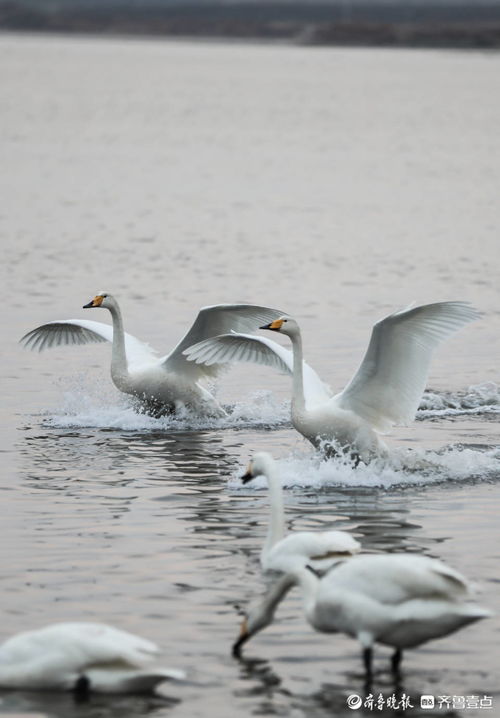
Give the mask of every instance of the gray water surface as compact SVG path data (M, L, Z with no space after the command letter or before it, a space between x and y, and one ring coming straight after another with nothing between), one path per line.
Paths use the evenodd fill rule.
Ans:
M0 38L2 185L0 232L3 247L3 407L1 413L2 491L1 636L60 620L103 621L151 638L165 648L164 664L186 669L187 684L162 687L163 698L96 698L78 705L67 695L3 693L0 713L31 712L62 718L268 715L321 717L357 714L345 706L348 694L365 695L358 644L346 637L315 634L302 617L299 597L292 594L281 607L276 624L250 642L240 663L229 655L243 610L264 588L257 560L267 523L267 497L261 486L241 488L237 477L254 451L264 449L277 456L285 487L289 527L351 530L367 550L424 552L448 562L479 585L481 603L499 612L499 564L500 448L498 223L500 97L497 91L500 55L479 53L328 49L5 35ZM50 319L81 317L108 322L107 312L80 309L100 290L113 292L122 304L126 329L165 353L175 345L203 305L243 300L277 307L294 315L302 325L306 358L335 390L344 386L361 360L373 322L413 301L470 300L485 316L460 332L440 349L433 361L425 407L415 423L386 437L393 453L389 464L355 468L320 461L288 424L290 380L269 370L240 366L220 379L219 397L233 412L225 422L158 420L136 414L110 383L108 346L61 348L38 356L22 350L16 342L28 330ZM463 715L496 715L500 713L499 622L494 618L406 654L402 687L418 706L421 694L493 697L493 710L462 710ZM395 692L387 667L388 650L378 649L374 694Z

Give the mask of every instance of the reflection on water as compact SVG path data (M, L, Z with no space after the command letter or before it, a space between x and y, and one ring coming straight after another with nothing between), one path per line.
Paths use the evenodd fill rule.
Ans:
M39 692L28 693L17 692L2 692L2 700L0 711L9 714L36 714L36 718L48 716L52 718L108 718L108 716L119 716L125 718L136 718L140 716L163 717L170 715L171 710L179 703L178 699L163 697L113 696L92 696L84 702L75 700L72 694L45 693Z

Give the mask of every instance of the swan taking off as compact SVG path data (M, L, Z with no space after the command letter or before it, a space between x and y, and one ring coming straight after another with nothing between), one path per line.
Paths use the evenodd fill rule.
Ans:
M325 560L356 553L361 550L361 544L347 533L340 531L295 532L285 536L285 526L282 490L275 463L271 455L265 452L260 452L255 454L249 465L246 473L241 477L244 484L261 475L265 476L268 484L271 509L270 521L265 542L260 555L261 568L265 571L288 572L296 563L298 557L302 557L304 563L319 561L319 567Z
M153 410L159 413L178 410L187 407L203 415L224 416L225 412L204 385L206 381L213 380L224 365L200 366L186 360L182 353L186 348L209 337L234 330L240 332L254 331L262 321L270 321L280 315L280 311L265 307L243 304L223 304L202 308L191 328L175 348L166 356L159 358L149 346L133 336L124 332L122 316L117 300L110 294L102 292L82 308L99 308L108 309L112 318L112 326L98 322L76 319L54 321L40 326L29 332L19 341L26 347L40 351L54 346L108 341L112 343L111 375L113 383L122 392L136 396Z
M307 381L303 369L303 354L300 328L294 319L286 315L260 327L287 335L291 339L293 355L293 388L291 413L293 426L317 448L326 449L328 453L347 452L367 462L375 456L385 454L387 449L377 434L387 432L394 424L405 424L413 420L425 387L433 351L446 338L466 324L478 318L480 314L466 302L441 302L411 308L391 314L374 325L369 345L359 369L343 391L332 397L325 387L316 383L314 398L307 390ZM276 344L253 335L226 334L202 342L184 351L190 360L208 365L231 361L255 361L262 364L276 365Z
M169 679L182 680L185 676L184 671L164 668L145 668L160 652L157 646L148 640L104 624L79 622L53 624L40 629L18 634L5 641L0 647L0 687L9 689L74 691L83 697L91 692L116 694L123 693L151 693L159 683Z
M252 609L242 623L240 635L233 647L233 655L239 657L244 643L272 622L277 606L291 588L298 584L302 591L305 617L315 630L327 633L344 633L358 640L361 644L367 677L371 678L373 645L379 643L393 647L392 670L398 672L403 649L415 647L433 639L441 638L477 620L491 616L491 612L471 602L469 584L463 576L440 561L429 557L406 554L356 556L335 565L324 577L320 578L298 558L294 567L274 584L260 603Z

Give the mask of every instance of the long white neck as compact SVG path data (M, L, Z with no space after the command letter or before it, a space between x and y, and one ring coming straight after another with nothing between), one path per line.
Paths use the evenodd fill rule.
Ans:
M113 300L108 307L111 314L113 327L112 357L111 364L111 372L112 380L119 389L125 389L128 382L129 376L125 347L125 341L123 323L121 312L117 302Z
M316 600L318 588L320 580L318 576L312 571L304 567L301 567L291 573L295 576L296 583L300 584L302 592L303 608L306 616L312 623L316 604Z
M265 543L262 552L262 556L266 556L273 546L285 536L285 530L284 509L282 489L281 483L277 474L274 463L268 462L266 469L266 474L269 491L270 507L270 519Z
M303 357L302 340L300 331L297 331L289 335L292 343L293 359L293 371L292 384L293 388L292 397L292 411L305 410L304 384L303 377Z

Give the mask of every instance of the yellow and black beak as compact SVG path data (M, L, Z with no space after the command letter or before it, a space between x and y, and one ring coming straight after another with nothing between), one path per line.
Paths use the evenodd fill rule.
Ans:
M88 304L84 305L83 304L83 308L93 308L100 307L104 298L102 295L96 295Z
M247 618L245 617L241 624L239 638L235 642L232 647L232 653L233 657L237 658L241 658L241 649L245 642L250 638L250 634L248 630Z
M261 329L266 329L276 331L280 331L281 328L285 320L281 319L277 319L275 320L274 320L270 323L266 325L259 327Z
M247 468L245 473L241 478L243 484L245 484L252 480L254 478L252 462L250 462Z

